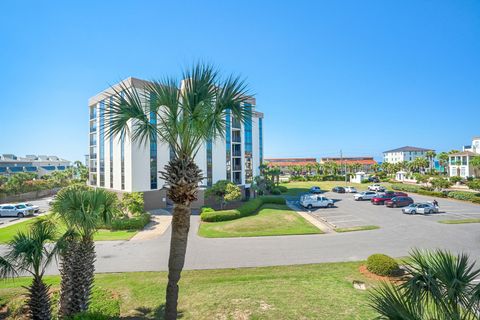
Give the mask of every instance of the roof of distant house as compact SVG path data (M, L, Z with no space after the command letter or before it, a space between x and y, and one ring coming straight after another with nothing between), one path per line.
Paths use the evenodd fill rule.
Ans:
M372 165L378 163L372 158L374 157L346 157L342 158L338 157L331 157L327 158L321 158L321 162L334 162L338 164L355 164L368 165Z
M403 147L386 151L384 151L384 153L401 152L408 152L421 151L419 152L433 151L433 149L429 149L416 147L410 146L405 146Z
M462 152L452 153L448 155L450 156L479 156L479 154L474 152L468 151L464 151Z
M269 159L265 159L265 163L266 162L268 166L279 166L283 167L297 165L304 166L310 164L316 164L317 162L315 158L271 158Z

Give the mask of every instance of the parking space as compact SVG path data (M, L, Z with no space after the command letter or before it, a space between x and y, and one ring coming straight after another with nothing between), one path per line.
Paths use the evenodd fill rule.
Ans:
M25 201L26 203L30 203L36 206L39 206L40 213L35 215L36 216L42 215L43 214L49 211L50 205L49 207L49 202L52 198L50 197L46 197L48 198L44 198L36 200L29 201ZM0 217L0 228L3 227L10 225L19 221L20 219L16 217ZM31 218L33 217L27 217L22 219L20 220L22 220Z
M290 199L290 203L294 205L297 209L308 213L315 218L327 223L334 228L344 228L369 225L376 225L382 227L400 228L412 225L425 225L425 227L440 220L468 219L473 218L480 218L480 205L449 199L435 199L438 200L440 212L435 214L425 215L411 215L403 214L401 208L389 208L383 205L373 205L368 201L355 201L353 195L348 193L342 194L330 192L322 194L331 199L335 200L335 207L331 208L316 208L308 210L300 206L297 200ZM411 194L411 196L415 202L425 202L434 200L433 198L424 196Z

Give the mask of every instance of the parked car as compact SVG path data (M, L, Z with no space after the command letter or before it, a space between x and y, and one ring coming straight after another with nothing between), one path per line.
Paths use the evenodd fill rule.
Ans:
M354 195L354 200L359 201L366 200L370 200L376 196L377 194L376 192L370 191L363 191L365 192L361 192Z
M39 206L34 205L30 203L20 203L18 204L25 205L27 207L31 208L32 211L33 209L33 213L39 213L40 211L40 210Z
M369 186L368 185L368 190L370 191L374 191L381 192L386 190L385 187L379 184L374 184Z
M399 207L404 207L414 203L413 199L407 196L396 196L389 200L387 200L385 201L385 205L388 207L394 207L392 208Z
M314 194L318 194L323 193L323 192L320 187L316 186L314 186L310 188L309 192Z
M419 213L422 214L426 214L437 213L439 208L430 203L414 203L402 209L402 212L406 214L415 214Z
M311 195L306 194L308 195L305 195L301 196L300 200L300 204L304 207L310 209L314 207L333 207L334 203L334 201L323 196Z
M400 197L398 196L408 197L408 194L403 192L395 191L385 191L384 194L388 195L392 195L394 197Z
M380 193L371 199L371 203L375 205L383 205L385 201L392 199L394 197L396 197L391 193Z
M350 193L356 193L358 192L356 188L352 186L349 186L345 187L345 192Z
M341 193L345 193L346 191L344 187L337 186L333 188L332 187L332 192Z
M33 210L23 204L6 204L0 206L0 215L1 217L6 216L10 216L22 218L29 215L33 215Z
M369 182L378 183L380 182L379 178L375 176L371 177L369 177L368 180Z

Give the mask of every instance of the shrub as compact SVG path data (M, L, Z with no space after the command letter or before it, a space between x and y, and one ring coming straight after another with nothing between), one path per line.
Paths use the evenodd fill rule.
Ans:
M272 189L271 192L272 195L280 195L281 193L280 189L277 187L276 187Z
M462 191L452 191L448 193L448 197L451 198L459 200L470 201L475 201L480 197L477 193Z
M277 186L277 189L279 189L281 193L285 193L288 192L288 188L284 186Z
M113 219L109 225L105 225L98 227L101 228L116 230L142 230L150 221L150 214L146 213L141 214L130 218L126 217L118 218Z
M421 195L436 197L442 198L446 198L448 193L446 192L432 191L423 189L419 189L417 193Z
M480 190L480 179L473 179L475 180L471 180L467 182L467 186L471 189L476 190Z
M138 215L144 213L144 201L143 194L140 192L133 192L129 193L124 193L120 202L120 207L124 213L124 214L131 215Z
M382 254L374 254L369 256L367 260L367 269L371 272L377 275L384 276L388 276L392 275L399 269L399 265L394 259L386 255Z
M462 181L462 178L458 176L453 176L449 178L452 183L456 183Z
M419 188L419 187L411 185L401 184L395 184L391 185L391 187L394 191L395 190L408 192L412 192L414 193L418 192Z
M201 213L206 212L214 212L215 210L213 208L209 207L202 207L201 209Z
M285 199L281 197L266 196L262 196L251 200L245 203L237 209L216 211L210 212L201 212L201 220L206 222L210 222L227 221L236 219L247 216L252 215L263 205L267 203L280 204L285 204Z
M435 178L431 180L431 185L436 189L445 189L450 187L452 183L452 181L450 181L444 178L438 177L440 178Z

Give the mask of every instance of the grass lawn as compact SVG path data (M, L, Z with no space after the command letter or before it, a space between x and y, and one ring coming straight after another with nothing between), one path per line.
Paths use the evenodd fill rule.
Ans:
M223 319L263 319L267 320L288 319L372 319L378 315L369 307L368 292L354 289L352 285L353 280L363 281L372 284L371 280L366 279L358 270L361 262L345 262L295 266L187 271L183 271L180 285L179 310L184 320ZM165 272L141 272L133 273L98 274L95 280L96 287L113 293L108 297L99 294L93 297L92 305L102 304L102 299L118 299L121 318L128 319L163 319L163 307L167 277ZM23 278L13 281L0 281L0 306L10 301L14 302L25 290L20 286L29 284L30 279ZM52 284L54 289L58 289L59 277L45 277Z
M311 234L319 234L323 232L285 205L267 204L262 206L257 214L230 221L216 222L201 222L198 233L200 236L212 238L227 237L242 237L265 236L288 235Z
M13 237L16 234L21 231L27 231L29 226L38 218L32 218L24 221L7 227L0 228L0 244L4 244L9 242ZM138 231L119 230L117 231L104 230L100 230L95 234L94 239L96 241L121 240L128 240L132 238Z
M475 223L480 223L480 219L476 218L473 218L469 219L458 219L446 220L442 220L438 221L439 223L446 224L458 224Z
M381 228L378 226L372 225L368 225L366 226L359 226L343 228L336 228L335 231L340 233L349 232L359 231L368 230L372 230Z
M300 181L295 181L281 184L280 185L287 187L288 191L282 195L291 196L297 196L304 193L308 192L311 187L316 186L320 187L322 190L329 191L336 186L340 186L345 187L345 181L324 181L320 182L310 181L306 182ZM347 182L347 186L354 186L357 190L362 191L367 190L368 186L374 183L365 184L353 183ZM391 184L382 182L380 184L390 189Z

